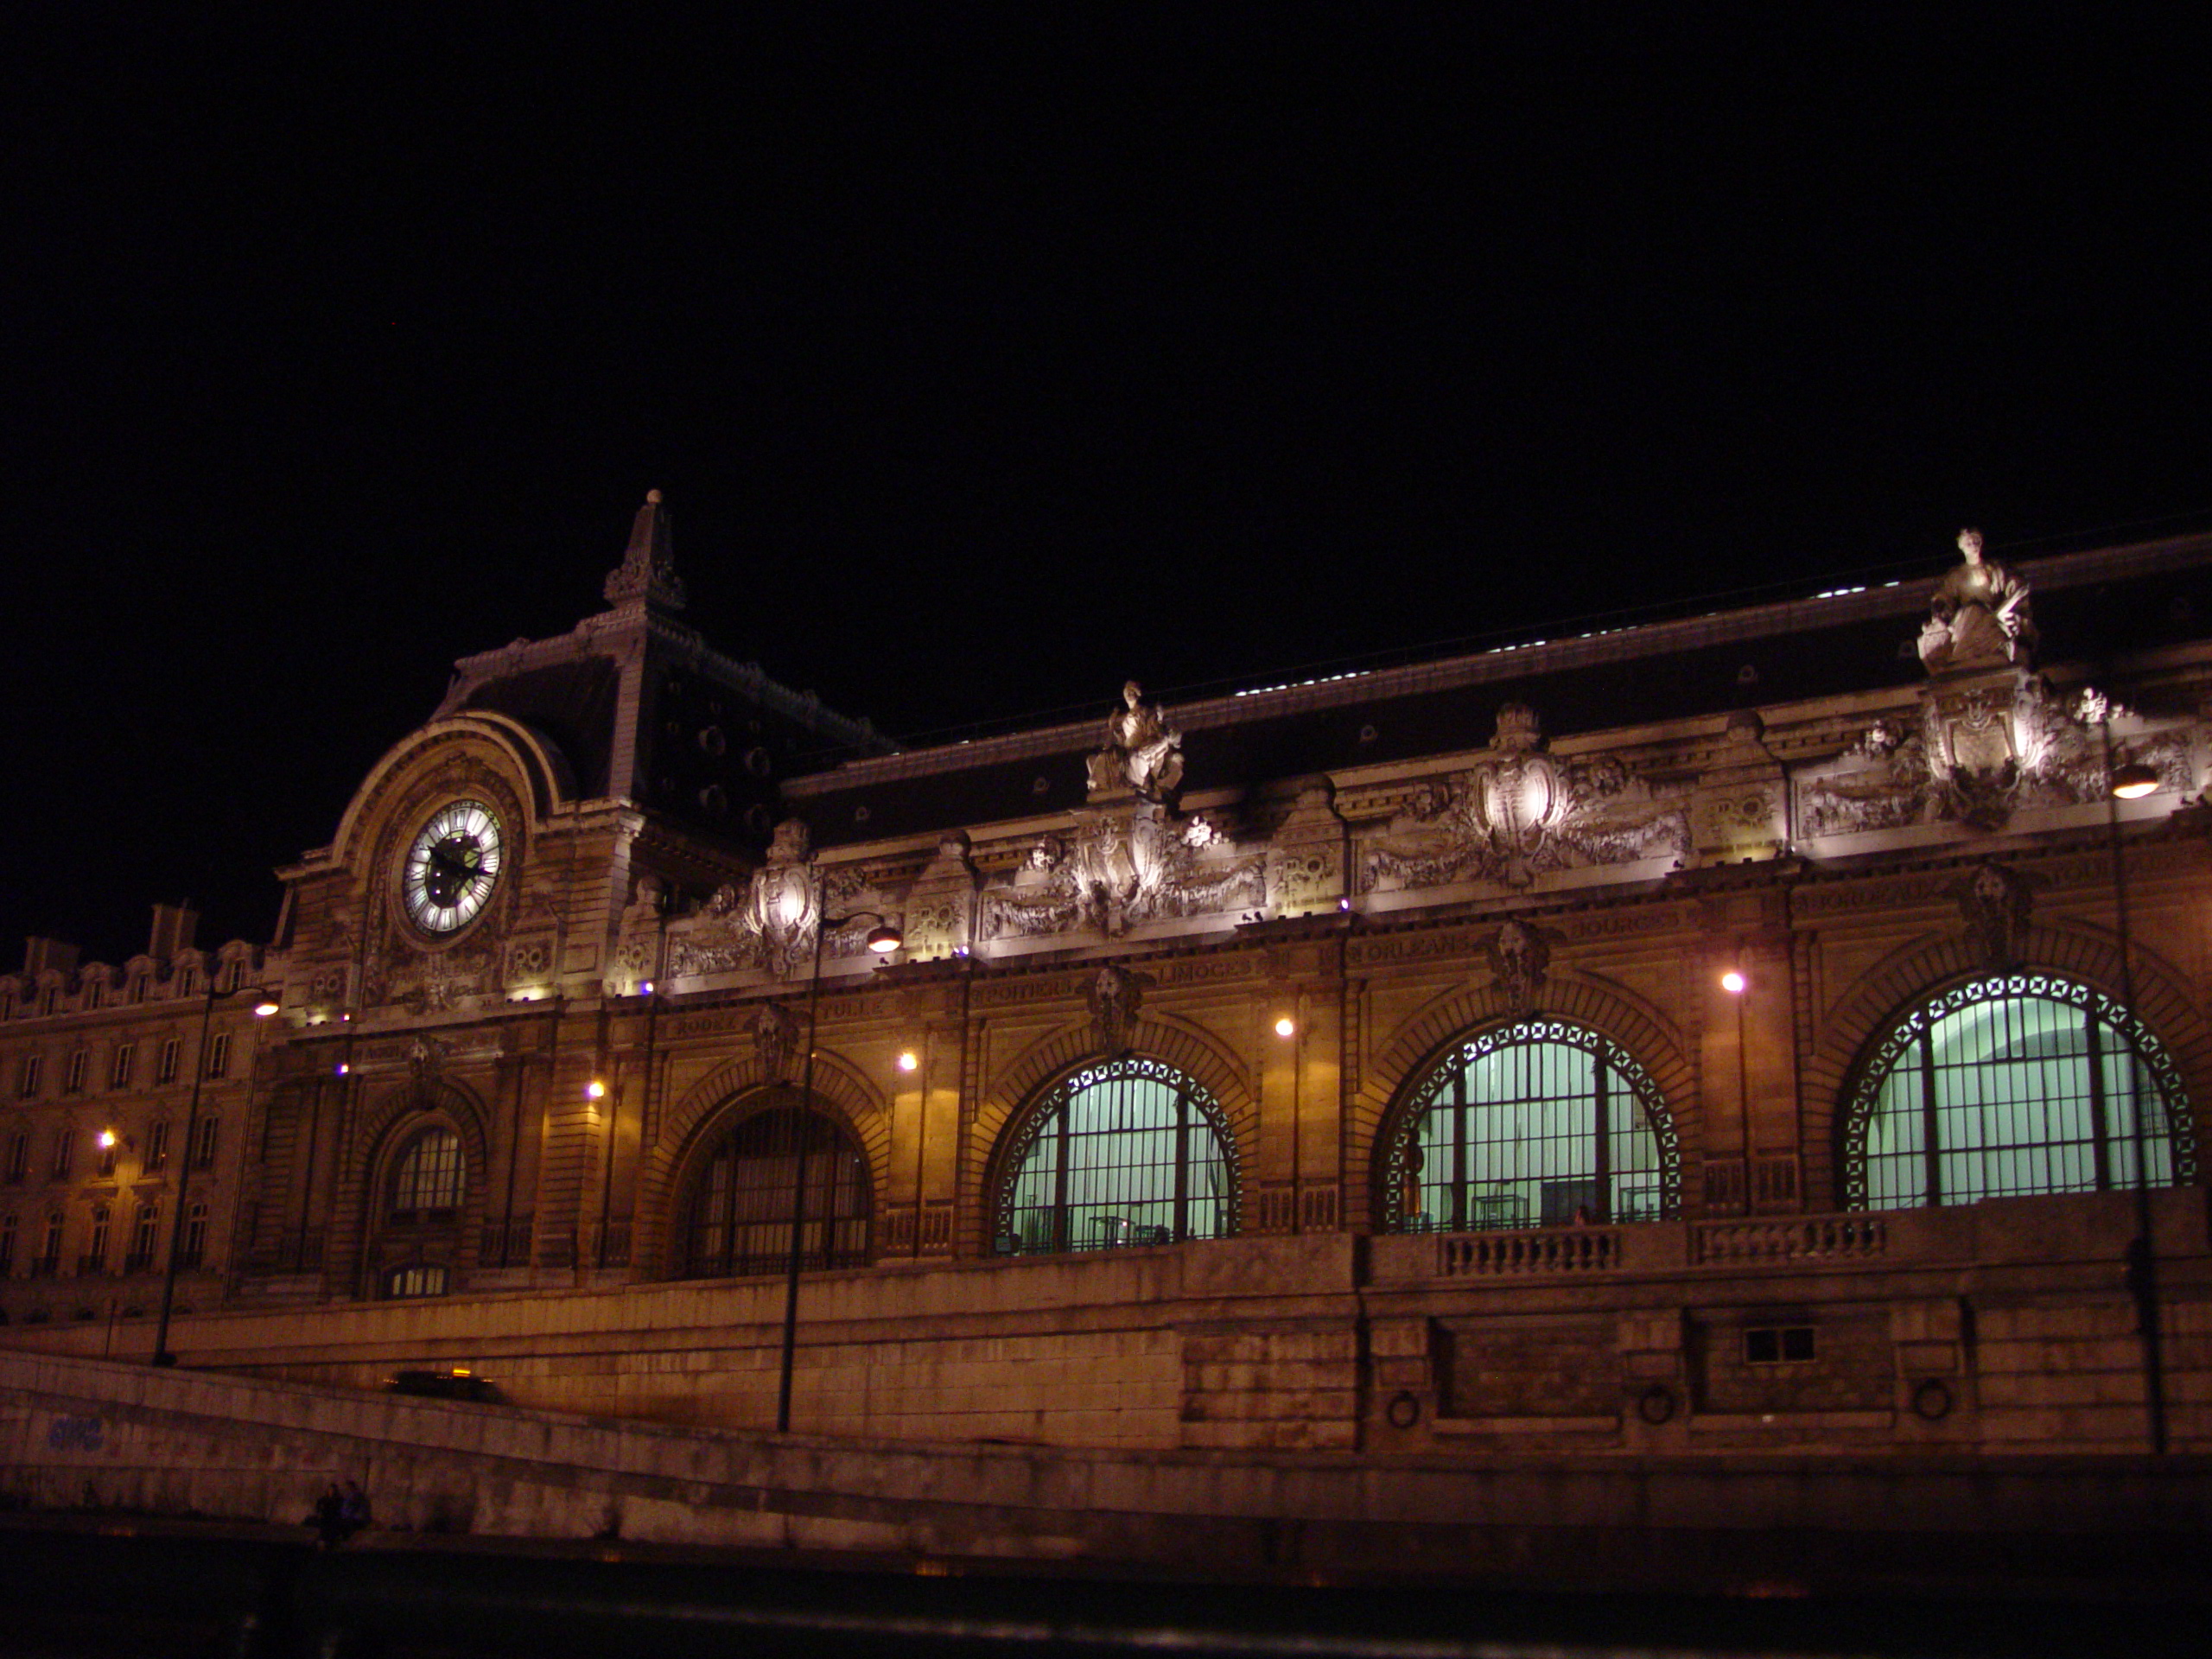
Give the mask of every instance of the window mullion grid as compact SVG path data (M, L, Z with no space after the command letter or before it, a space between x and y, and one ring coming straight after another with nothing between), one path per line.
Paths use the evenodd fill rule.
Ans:
M1070 1247L1069 1184L1071 1143L1071 1117L1074 1090L1064 1090L1053 1114L1052 1127L1057 1140L1058 1157L1056 1161L1054 1197L1052 1215L1052 1249L1057 1253L1066 1251Z
M1611 1156L1609 1083L1611 1068L1594 1049L1590 1054L1592 1069L1592 1087L1595 1122L1595 1181L1598 1198L1596 1219L1609 1223L1616 1220Z
M1189 1096L1179 1088L1174 1092L1174 1230L1170 1236L1179 1241L1190 1237L1190 1115L1194 1109Z
M2094 1007L2085 1002L2082 1009L2088 1064L2095 1188L2101 1192L2112 1187L2110 1150L2111 1128L2110 1103L2105 1079L2101 1027Z
M1923 1161L1927 1205L1941 1205L1942 1191L1940 1152L1940 1128L1937 1113L1937 1084L1932 1039L1935 1019L1923 1020L1918 1036L1923 1088Z

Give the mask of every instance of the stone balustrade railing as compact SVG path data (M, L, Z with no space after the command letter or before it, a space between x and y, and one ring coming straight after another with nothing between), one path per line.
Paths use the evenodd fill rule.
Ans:
M1440 1240L1440 1272L1447 1276L1483 1276L1605 1272L1621 1266L1621 1233L1619 1229L1577 1227L1450 1236Z
M1738 1267L1829 1259L1869 1259L1887 1254L1890 1230L1879 1216L1855 1214L1765 1219L1732 1220L1694 1224L1691 1230L1691 1262L1696 1265Z

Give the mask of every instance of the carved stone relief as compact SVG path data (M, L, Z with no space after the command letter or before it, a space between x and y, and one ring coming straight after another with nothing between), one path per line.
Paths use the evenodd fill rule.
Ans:
M1467 771L1418 785L1403 810L1368 842L1361 883L1364 891L1403 890L1480 879L1520 890L1548 871L1688 854L1688 827L1682 791L1656 791L1617 756L1601 753L1563 762L1545 753L1535 714L1522 704L1501 708L1490 754Z
M948 957L967 947L978 880L968 835L956 830L940 839L936 856L925 866L907 891L904 904L906 954L910 962Z
M1117 938L1135 925L1160 918L1264 907L1268 899L1268 857L1244 854L1208 817L1179 817L1165 806L1147 803L1128 810L1090 809L1079 813L1073 837L1041 836L1009 886L991 888L982 894L979 936L986 939L1046 936L1085 928Z
M791 819L777 828L765 863L741 887L727 883L716 890L697 914L669 925L666 971L679 976L760 968L787 977L811 954L822 907L817 880L809 862L810 838L804 824Z
M1993 674L1950 676L1923 690L1922 717L1916 732L1897 720L1879 721L1835 762L1799 777L1796 819L1801 835L1812 836L1953 822L1980 830L2000 830L2018 811L2104 800L2107 769L2100 718L2118 713L2101 693L2087 689L2063 699L2039 677L2005 671ZM2159 771L2163 787L2185 791L2193 783L2190 731L2171 728L2128 739L2127 753Z
M1268 900L1274 914L1292 916L1332 909L1343 897L1343 822L1335 810L1332 789L1326 779L1310 781L1298 789L1293 808L1274 830L1268 874Z
M1075 926L1082 912L1066 843L1058 836L1040 836L1025 856L1010 885L989 889L981 894L978 933L982 940L1044 936L1068 931Z
M632 885L632 896L620 919L608 980L626 990L642 982L650 981L658 970L663 914L666 905L665 886L658 877L648 874L639 876Z
M1695 851L1701 864L1777 857L1787 847L1783 810L1784 797L1783 768L1764 746L1763 721L1756 711L1741 709L1729 717L1725 742L1703 765L1691 798L1690 823Z

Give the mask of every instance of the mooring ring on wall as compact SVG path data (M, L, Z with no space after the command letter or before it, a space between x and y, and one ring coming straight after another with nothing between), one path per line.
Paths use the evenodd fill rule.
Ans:
M1656 1427L1669 1421L1675 1414L1678 1406L1673 1390L1664 1384L1655 1383L1643 1390L1637 1398L1636 1408L1639 1419L1647 1425Z
M1389 1401L1386 1408L1386 1418L1392 1427L1402 1430L1412 1428L1421 1421L1421 1405L1418 1397L1410 1390L1402 1390Z
M1937 1421L1948 1415L1955 1404L1954 1394L1948 1384L1938 1378L1923 1378L1914 1389L1910 1397L1911 1408L1916 1415L1927 1421Z

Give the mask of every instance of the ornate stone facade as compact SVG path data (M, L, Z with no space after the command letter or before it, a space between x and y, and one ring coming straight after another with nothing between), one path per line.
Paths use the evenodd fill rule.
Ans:
M682 630L663 504L646 504L600 613L569 636L469 658L441 711L377 763L323 848L289 869L286 938L264 951L225 948L282 995L283 1013L253 1038L223 1004L245 1071L223 1079L206 1305L372 1328L375 1303L420 1296L442 1355L496 1292L588 1294L600 1340L699 1263L787 1260L778 1170L811 1170L805 1250L851 1276L800 1390L819 1418L870 1433L1400 1452L1574 1445L1687 1455L1711 1444L1985 1450L2031 1432L2033 1386L1984 1364L1959 1335L1963 1296L2041 1332L2127 1315L2088 1241L2131 1224L2109 1124L2076 1189L1878 1208L1867 1203L1866 1078L1923 1024L2018 980L2099 1043L2134 1042L2171 1112L2161 1205L2201 1209L2200 1112L2212 1096L2212 1001L2201 944L2212 648L2177 603L2212 563L2212 540L1935 573L1922 582L1160 709L1130 684L1104 735L1090 722L902 753ZM27 1171L112 1107L141 1147L156 1105L175 1122L180 1088L62 1090L84 1032L96 1078L130 1031L149 1045L198 1011L189 995L132 996L186 957L161 944L118 975L45 954L0 983L0 1131L29 1136L25 1179L0 1191L17 1243L0 1287L10 1319L67 1323L113 1274L74 1265L97 1202L135 1202L143 1175L48 1183ZM757 1422L760 1314L734 1266L715 1365L600 1387L554 1338L501 1348L524 1404ZM959 1344L1021 1339L1065 1366L1120 1357L1164 1392L1142 1412L1024 1394L1006 1412L867 1404L839 1366L960 1364ZM449 925L406 905L400 874L430 815L457 798L485 804L506 853L471 918ZM1045 1242L1109 1251L1142 1306L1054 1313L1028 1274ZM2176 1318L2212 1317L2202 1214L2159 1236ZM1586 1134L1589 1167L1514 1176L1482 1091L1518 1089L1513 1155ZM310 1380L359 1382L408 1357L365 1334L314 1376L248 1343L225 1362ZM2134 640L2094 664L2037 655L2028 588L2045 635ZM2158 784L2115 810L2106 791L2107 744ZM2025 1244L2049 1217L2072 1252L2056 1270ZM605 719L550 738L550 697ZM2082 1443L2134 1434L2111 1399ZM29 1273L59 1210L63 1265ZM808 771L794 758L836 742L856 757ZM815 1099L793 1112L810 1033ZM881 1397L934 1398L919 1371ZM949 1312L906 1328L900 1298ZM805 1123L803 1160L766 1137ZM202 1324L208 1352L248 1327Z

